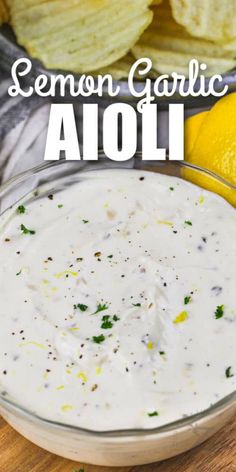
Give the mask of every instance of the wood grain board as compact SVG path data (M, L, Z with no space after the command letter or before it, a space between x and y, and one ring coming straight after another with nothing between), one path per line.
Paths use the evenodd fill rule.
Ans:
M93 466L75 463L71 461L53 455L37 447L26 440L17 433L0 418L0 472L77 472L81 469L85 472L192 472L236 472L236 418L234 420L209 440L191 451L169 460L154 464L143 466L120 468L110 468Z

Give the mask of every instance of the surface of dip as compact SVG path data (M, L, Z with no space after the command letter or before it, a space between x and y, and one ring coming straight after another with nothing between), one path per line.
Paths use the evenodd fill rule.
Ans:
M234 209L219 197L174 177L132 170L106 170L88 172L80 175L80 181L48 193L30 197L1 216L0 265L0 394L43 418L95 430L107 430L156 427L204 410L235 390L236 378L236 301L235 297L236 265L236 214Z

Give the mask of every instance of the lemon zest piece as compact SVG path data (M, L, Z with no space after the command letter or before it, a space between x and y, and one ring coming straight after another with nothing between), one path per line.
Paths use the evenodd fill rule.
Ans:
M78 272L76 272L69 270L65 270L65 271L55 274L55 277L58 279L64 276L65 275L71 275L75 277L79 276L78 275Z
M169 221L163 220L157 220L158 225L159 224L168 226L173 227L173 223Z
M147 349L150 350L152 350L154 347L153 342L149 341L147 345Z
M72 410L73 409L72 405L68 405L70 404L66 405L62 405L61 409L63 412L67 412Z
M82 379L84 381L82 382L87 382L87 378L85 374L83 372L79 372L81 373L78 373L77 377Z
M46 350L48 348L44 345L33 341L29 342L27 342L19 344L19 347L22 347L31 345L39 348L42 349Z
M187 320L188 318L188 313L186 311L182 311L175 319L173 322L174 324L178 324L183 322Z

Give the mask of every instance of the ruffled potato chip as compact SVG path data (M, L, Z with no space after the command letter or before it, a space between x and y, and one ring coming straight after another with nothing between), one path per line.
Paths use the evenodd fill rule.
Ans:
M131 49L136 59L144 57L149 57L152 61L154 70L162 74L169 74L174 71L187 75L189 71L189 61L194 58L207 65L206 75L210 76L216 73L223 73L233 68L236 64L235 55L235 50L226 50L220 45L211 41L193 37L180 25L173 19L170 6L166 3L158 7L153 7L154 18L152 23L144 33L137 44Z
M117 80L123 79L127 78L130 70L135 60L133 56L130 54L128 54L122 58L114 63L106 67L102 68L99 70L93 72L94 77L95 76L99 74L103 75L103 76L107 74L111 74L114 79Z
M103 76L106 74L110 74L115 80L127 79L131 68L135 62L136 60L133 55L129 53L118 61L111 65L96 71L92 72L92 76L97 76L99 74ZM138 70L136 70L134 74L134 78L141 80L146 76L142 74L141 73L140 75ZM151 71L147 74L149 78L156 78L156 74L155 71ZM142 66L141 69L142 71Z
M227 42L235 38L236 40L236 4L235 0L186 0L182 1L178 0L170 0L173 12L173 15L176 21L184 26L191 35L218 42Z
M64 69L81 73L90 72L108 66L123 57L137 41L143 32L152 21L152 11L148 8L152 0L94 0L48 0L8 0L11 13L12 23L19 43L24 46L31 56L36 57L42 61L47 68Z

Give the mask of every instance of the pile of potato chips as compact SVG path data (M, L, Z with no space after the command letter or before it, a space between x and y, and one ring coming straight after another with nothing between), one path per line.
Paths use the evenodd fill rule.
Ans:
M207 72L208 75L219 74L227 71L233 69L236 63L236 50L226 50L225 45L192 35L173 18L172 8L165 0L161 5L153 8L154 14L153 21L141 37L137 44L132 48L132 52L135 58L149 57L153 63L153 68L161 74L169 74L174 71L188 75L188 65L190 60L194 58L198 59L201 63L206 63L208 67ZM182 4L181 0L172 0L172 4ZM199 0L194 2L195 6ZM205 5L209 1L205 0Z
M126 77L135 59L149 57L153 63L153 71L162 74L168 74L174 71L188 75L188 63L193 57L208 65L207 75L225 72L234 68L236 64L236 0L89 0L0 0L0 23L7 20L7 12L3 2L7 4L11 24L16 34L18 42L26 49L31 56L40 59L47 68L67 70L78 73L110 73L117 79Z

